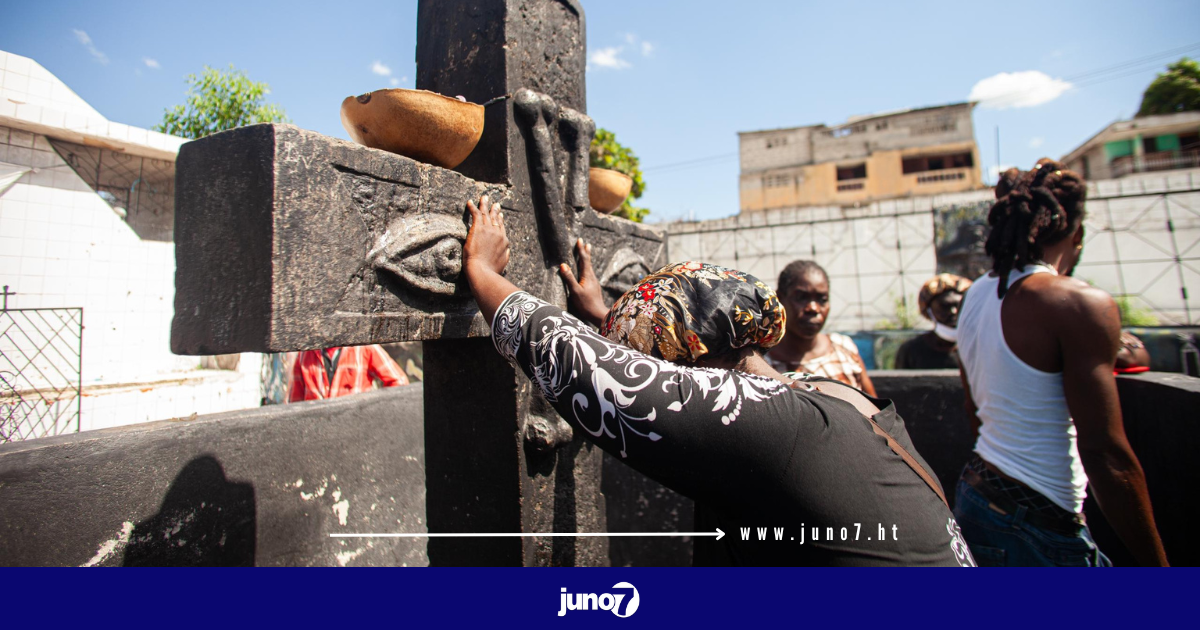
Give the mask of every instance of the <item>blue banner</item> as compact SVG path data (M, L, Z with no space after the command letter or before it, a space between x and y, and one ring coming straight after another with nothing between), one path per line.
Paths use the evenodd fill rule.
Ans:
M21 627L20 618L28 615L29 621L92 624L106 620L143 625L225 628L231 626L352 628L366 624L402 628L421 623L433 628L530 624L534 630L544 627L677 627L706 628L819 627L823 628L950 625L967 628L1026 625L1085 628L1087 623L1153 625L1190 615L1191 578L1187 569L1160 571L1125 569L1103 571L1014 569L962 572L945 570L719 569L583 568L555 569L422 568L418 569L236 569L149 569L101 572L42 569L4 570L10 627Z

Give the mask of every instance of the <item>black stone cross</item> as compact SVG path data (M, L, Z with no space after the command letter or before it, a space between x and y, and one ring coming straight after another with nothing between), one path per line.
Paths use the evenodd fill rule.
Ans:
M483 136L471 156L454 172L286 125L260 124L217 134L182 146L176 166L176 313L172 329L172 351L181 354L272 352L412 340L424 340L427 521L430 532L604 531L605 526L600 481L600 452L582 441L491 347L488 330L461 276L462 244L467 232L465 202L486 193L502 202L513 251L507 277L533 294L562 305L565 293L554 269L570 257L577 235L593 244L597 273L611 297L663 262L663 237L651 229L596 213L587 204L588 149L596 127L586 115L584 13L576 0L422 0L418 7L417 87L481 103L507 93L513 97L487 108ZM428 552L432 564L606 564L605 538L556 538L430 539Z

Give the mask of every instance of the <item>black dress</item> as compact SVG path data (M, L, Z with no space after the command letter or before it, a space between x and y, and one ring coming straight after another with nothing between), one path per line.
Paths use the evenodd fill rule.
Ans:
M573 316L526 293L518 291L504 300L493 321L492 335L499 352L522 369L546 399L576 431L647 476L715 510L727 536L723 539L730 563L748 565L975 565L950 511L918 475L873 432L869 422L850 404L823 394L793 389L775 380L732 371L686 367L656 359L607 340ZM874 419L919 461L903 423L890 401L875 400L881 411Z

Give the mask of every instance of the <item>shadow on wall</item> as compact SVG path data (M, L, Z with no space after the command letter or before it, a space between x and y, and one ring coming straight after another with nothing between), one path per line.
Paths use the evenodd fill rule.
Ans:
M189 462L177 475L167 493L157 514L135 526L124 556L123 566L253 566L255 562L256 532L256 512L255 491L252 484L229 481L219 461L211 455L202 455Z

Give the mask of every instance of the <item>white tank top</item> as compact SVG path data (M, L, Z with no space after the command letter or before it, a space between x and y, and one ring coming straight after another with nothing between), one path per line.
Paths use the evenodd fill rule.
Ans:
M1077 433L1066 403L1061 372L1051 373L1033 368L1015 355L1005 341L1001 320L1002 300L997 297L998 277L990 273L979 278L968 290L958 322L958 350L981 425L974 452L1009 476L1037 491L1056 504L1073 513L1082 512L1088 481L1077 449ZM1009 273L1009 286L1021 278L1036 273L1058 273L1046 264L1036 264Z

